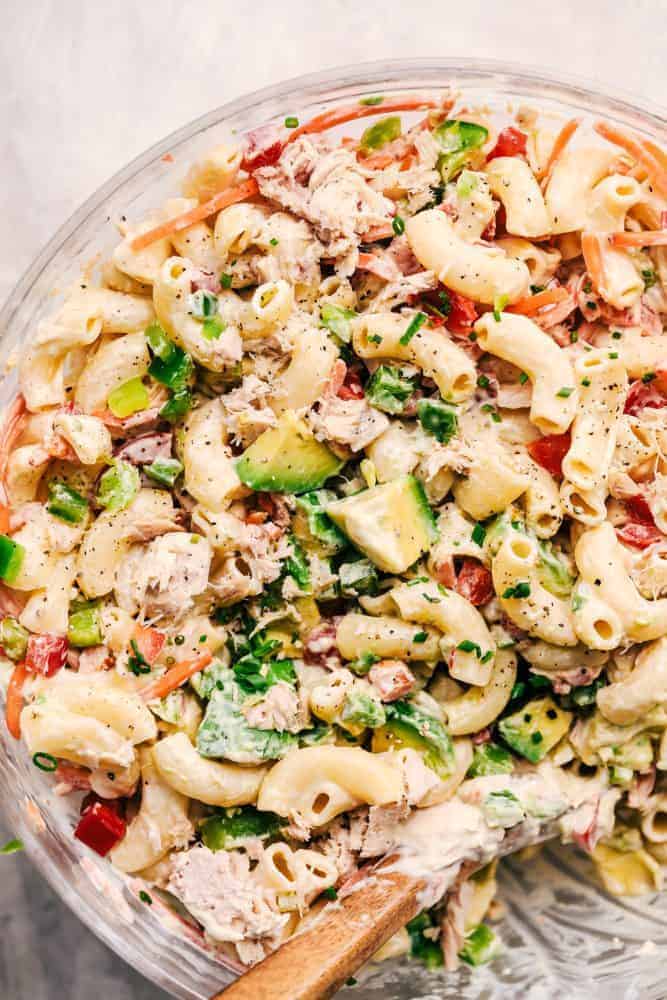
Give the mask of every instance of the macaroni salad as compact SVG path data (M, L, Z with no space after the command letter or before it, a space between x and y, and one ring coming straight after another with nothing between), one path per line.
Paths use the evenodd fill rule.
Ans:
M386 948L451 968L492 959L500 942L483 918L494 913L496 856L544 833L548 823L592 856L607 890L637 895L661 888L667 855L667 542L667 155L653 143L603 122L565 122L523 106L498 118L448 92L443 96L372 96L302 123L292 116L213 149L188 169L180 194L142 220L119 222L121 240L108 259L70 291L56 313L41 322L20 363L20 389L0 433L0 599L7 728L81 810L73 835L137 881L144 901L176 899L191 917L190 933L244 966L259 960L387 857L425 879L424 911Z

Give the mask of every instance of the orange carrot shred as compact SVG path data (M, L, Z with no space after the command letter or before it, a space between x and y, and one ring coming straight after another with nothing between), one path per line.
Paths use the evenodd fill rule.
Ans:
M557 136L544 168L538 172L538 178L542 183L544 189L547 186L556 163L563 153L569 142L580 124L580 119L575 118L566 122Z
M185 213L174 218L134 238L130 244L131 249L135 251L142 250L156 241L188 228L227 207L238 202L246 200L257 194L259 189L256 181L251 178L235 186L219 192L210 199Z
M391 223L386 223L388 224L376 227L365 232L361 237L361 244L367 244L391 237L395 234Z
M608 240L607 234L600 234L585 232L581 236L582 251L588 274L596 288L600 289L604 283L604 278L605 270L604 266L603 243Z
M163 698L171 692L177 689L191 677L206 667L212 661L212 653L206 653L192 660L187 660L173 667L162 677L145 687L141 692L142 698L146 701Z
M618 247L637 247L662 246L667 245L667 229L663 229L652 231L648 230L635 232L627 231L612 233L610 239L612 245Z
M652 183L662 196L667 197L667 157L665 153L649 141L622 130L606 122L596 122L594 127L596 132L611 143L624 149L645 169Z
M518 300L512 305L507 307L506 311L520 314L528 316L536 313L547 306L553 305L568 298L570 294L566 288L560 287L554 287L556 288L546 289L533 295L527 296Z
M21 738L20 717L23 706L23 689L28 673L25 663L21 662L16 664L12 673L7 690L6 701L6 724L9 732L17 740Z
M411 98L386 99L379 104L368 105L356 104L333 109L316 116L298 128L291 132L286 141L287 145L302 135L307 134L319 133L354 120L370 116L382 115L386 113L402 111L412 111L439 107L439 102L433 99L415 96Z

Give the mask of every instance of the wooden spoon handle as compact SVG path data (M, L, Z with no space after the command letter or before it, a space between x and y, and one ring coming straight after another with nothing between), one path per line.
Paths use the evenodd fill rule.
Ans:
M378 872L336 905L328 907L313 925L289 940L212 1000L324 1000L332 995L395 933L419 912L418 895L424 883L397 872L385 873Z

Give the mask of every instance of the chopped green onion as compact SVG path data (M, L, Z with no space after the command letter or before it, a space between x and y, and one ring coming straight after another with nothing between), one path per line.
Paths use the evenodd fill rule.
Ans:
M127 417L136 412L142 411L148 407L150 400L148 390L140 377L135 377L121 384L110 393L107 400L108 407L112 414L120 419Z
M564 386L557 391L556 396L562 398L568 398L574 391L574 387Z
M645 290L647 290L652 287L657 283L657 276L655 270L651 269L642 269L640 273L644 282Z
M622 332L620 331L613 331L611 335L613 339L618 340L622 338Z
M376 106L382 104L385 99L383 95L376 95L360 99L359 104L363 106Z
M393 141L401 135L401 120L399 116L390 116L381 119L366 129L363 133L360 140L360 148L364 150L376 150L381 148L388 143Z
M417 413L418 419L424 431L433 436L441 443L447 443L457 431L458 423L455 409L453 405L433 398L419 400L417 404Z
M510 298L506 294L502 294L495 297L493 305L493 314L496 322L500 322L502 312L508 303Z
M413 318L405 331L399 339L399 343L403 346L406 346L426 321L427 317L424 313L418 312Z
M590 378L586 377L584 377L581 381L581 385L585 387L590 387L591 383L591 382Z
M23 546L19 543L15 542L6 535L0 535L0 577L7 583L11 585L17 578L19 574L24 560L25 550Z
M422 644L426 642L428 638L428 633L422 630L414 634L412 638L412 641L417 644Z
M327 328L345 343L349 343L351 339L350 320L356 317L357 313L349 309L329 303L325 303L322 307L320 313L321 325Z
M199 289L190 296L189 303L191 314L197 319L202 320L214 316L218 311L218 297L213 293L204 289Z
M648 384L652 381L657 377L655 372L647 372L642 375L642 381L644 384Z
M570 333L569 338L571 343L575 343L578 342L579 336L578 331L573 329Z
M608 357L613 360L618 359L619 355L618 352L609 352Z
M173 487L178 477L183 471L183 465L179 460L172 458L158 457L149 465L143 466L143 472L155 481L170 488Z
M151 896L144 890L140 890L139 895L139 899L143 902L148 905L152 905L153 900Z
M21 661L25 656L29 637L29 633L14 617L5 617L0 624L0 646L5 655L10 659L16 662Z
M33 764L41 770L47 772L53 772L57 769L58 765L57 759L49 753L39 752L34 754L32 758Z
M487 388L489 385L489 378L485 375L479 375L477 379L477 386L481 388Z
M338 896L337 890L333 887L328 887L323 891L323 895L327 898L331 900L337 900Z
M519 375L519 383L523 385L527 383L529 379L529 377L525 372L521 372Z
M70 645L82 648L99 645L103 640L99 619L99 611L97 606L88 606L74 611L69 617L67 637Z
M401 236L405 231L405 223L402 217L396 215L392 221L392 227L393 231L396 236Z
M205 319L202 325L202 336L207 340L217 340L227 327L227 325L221 317L216 314L215 316Z
M269 241L270 245L274 247L278 246L279 244L279 239L275 237L272 237Z
M80 524L85 518L89 510L88 502L83 496L59 480L52 480L48 486L48 493L47 510L53 515L70 524Z
M368 341L372 343L379 344L383 342L383 337L379 335L375 334L368 335Z
M291 129L297 128L299 124L299 119L293 116L289 116L285 118L284 123L285 127Z
M223 273L220 277L220 284L223 289L230 289L232 286L233 276L228 273Z
M529 597L531 592L530 582L521 581L513 587L508 587L502 594L503 599L521 599Z
M18 839L12 839L0 848L0 855L6 856L14 854L24 850L24 845L22 841Z
M143 674L150 673L151 669L150 665L141 652L135 639L131 639L130 644L133 654L128 657L128 667L132 673L136 676Z
M101 476L97 498L98 503L111 512L119 511L128 507L139 491L140 485L140 476L138 470L129 463L116 459L111 467Z

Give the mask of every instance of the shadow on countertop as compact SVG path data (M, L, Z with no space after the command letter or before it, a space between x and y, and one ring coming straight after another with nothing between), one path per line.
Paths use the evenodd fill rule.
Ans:
M0 997L4 1000L96 1000L107 996L117 1000L164 1000L168 995L141 977L97 939L58 898L23 853L0 857ZM0 821L0 846L13 835Z

